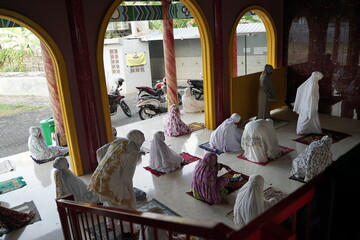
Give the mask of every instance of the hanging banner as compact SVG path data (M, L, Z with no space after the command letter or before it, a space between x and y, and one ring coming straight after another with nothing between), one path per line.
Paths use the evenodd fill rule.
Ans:
M136 66L145 65L146 63L146 56L145 52L141 52L143 53L129 53L125 54L126 56L126 62L127 66Z

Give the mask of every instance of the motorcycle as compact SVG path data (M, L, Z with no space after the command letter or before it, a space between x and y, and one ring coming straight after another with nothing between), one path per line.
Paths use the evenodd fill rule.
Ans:
M116 86L115 90L109 93L108 94L108 98L110 110L110 115L112 116L116 114L118 112L117 111L119 104L123 111L126 116L131 117L131 111L129 107L124 100L125 96L120 94L120 91L123 89L119 89L122 85L124 81L124 79L120 78L115 81L116 82Z
M188 79L187 82L190 86L191 92L195 99L199 100L203 94L203 80L194 80Z
M157 83L154 88L152 88L144 86L140 87L135 87L139 90L138 93L138 99L139 99L146 96L160 97L164 97L164 91L162 91L162 87L165 86L166 88L166 78L164 78L163 81L157 81ZM182 97L179 92L178 95L178 101L179 105L182 105Z
M143 120L151 118L156 115L167 112L166 86L164 86L159 90L163 92L163 94L159 96L142 96L138 101L136 106L139 114L140 119Z

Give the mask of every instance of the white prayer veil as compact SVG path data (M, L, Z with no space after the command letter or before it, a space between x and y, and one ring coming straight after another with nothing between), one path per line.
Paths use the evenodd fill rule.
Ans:
M138 146L139 150L141 146L145 140L144 134L139 130L135 129L133 130L132 130L127 134L127 138L131 141L132 141Z
M65 157L57 157L54 162L53 165L54 168L57 169L54 174L57 191L57 198L62 197L68 194L73 194L75 201L89 203L96 203L101 202L99 198L95 193L87 191L87 186L80 178L76 176L70 171L68 162Z
M236 201L234 207L234 222L237 227L241 228L259 215L264 211L264 196L263 192L264 182L264 178L259 175L250 175L248 182L244 186L240 188L237 194Z
M319 87L318 82L323 76L323 74L319 72L313 72L309 78L301 85L298 87L295 100L293 111L299 114L297 125L297 134L320 133L322 132L319 119L318 112L318 104L320 96L319 93Z
M298 87L297 91L293 110L297 113L300 114L301 112L305 112L309 119L310 118L311 118L313 113L315 113L318 111L319 89L318 81L323 78L323 74L317 71L312 73L310 77L302 84Z
M182 99L183 111L186 113L193 113L200 112L204 111L204 102L196 100L191 94L191 90L190 88L186 88L182 97Z
M150 160L149 167L155 170L162 172L170 172L175 170L176 169L181 167L181 162L182 164L183 158L167 146L165 142L164 143L165 137L164 132L160 131L159 131L154 134L154 137L151 143L150 150Z
M237 152L242 150L241 145L242 131L234 124L240 122L241 118L240 114L234 113L233 113L230 118L226 119L219 127L212 132L209 143L211 147L212 147L225 152Z

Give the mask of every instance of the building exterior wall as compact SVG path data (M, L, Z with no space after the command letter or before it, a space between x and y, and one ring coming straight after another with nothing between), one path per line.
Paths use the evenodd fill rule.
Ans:
M49 93L47 85L47 81L44 72L28 72L24 73L20 72L12 73L0 73L0 95L9 96L44 96L48 97Z

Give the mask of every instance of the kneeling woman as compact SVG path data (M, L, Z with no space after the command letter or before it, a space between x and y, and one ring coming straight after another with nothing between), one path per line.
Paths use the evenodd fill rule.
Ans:
M222 176L218 177L217 175L219 170L220 170L224 167L226 170L231 171L230 167L217 162L217 155L213 153L207 153L202 160L199 161L196 166L193 174L192 183L192 191L194 198L207 202L211 204L217 204L221 203L222 196L226 196L227 192L225 187L229 181L229 177Z

